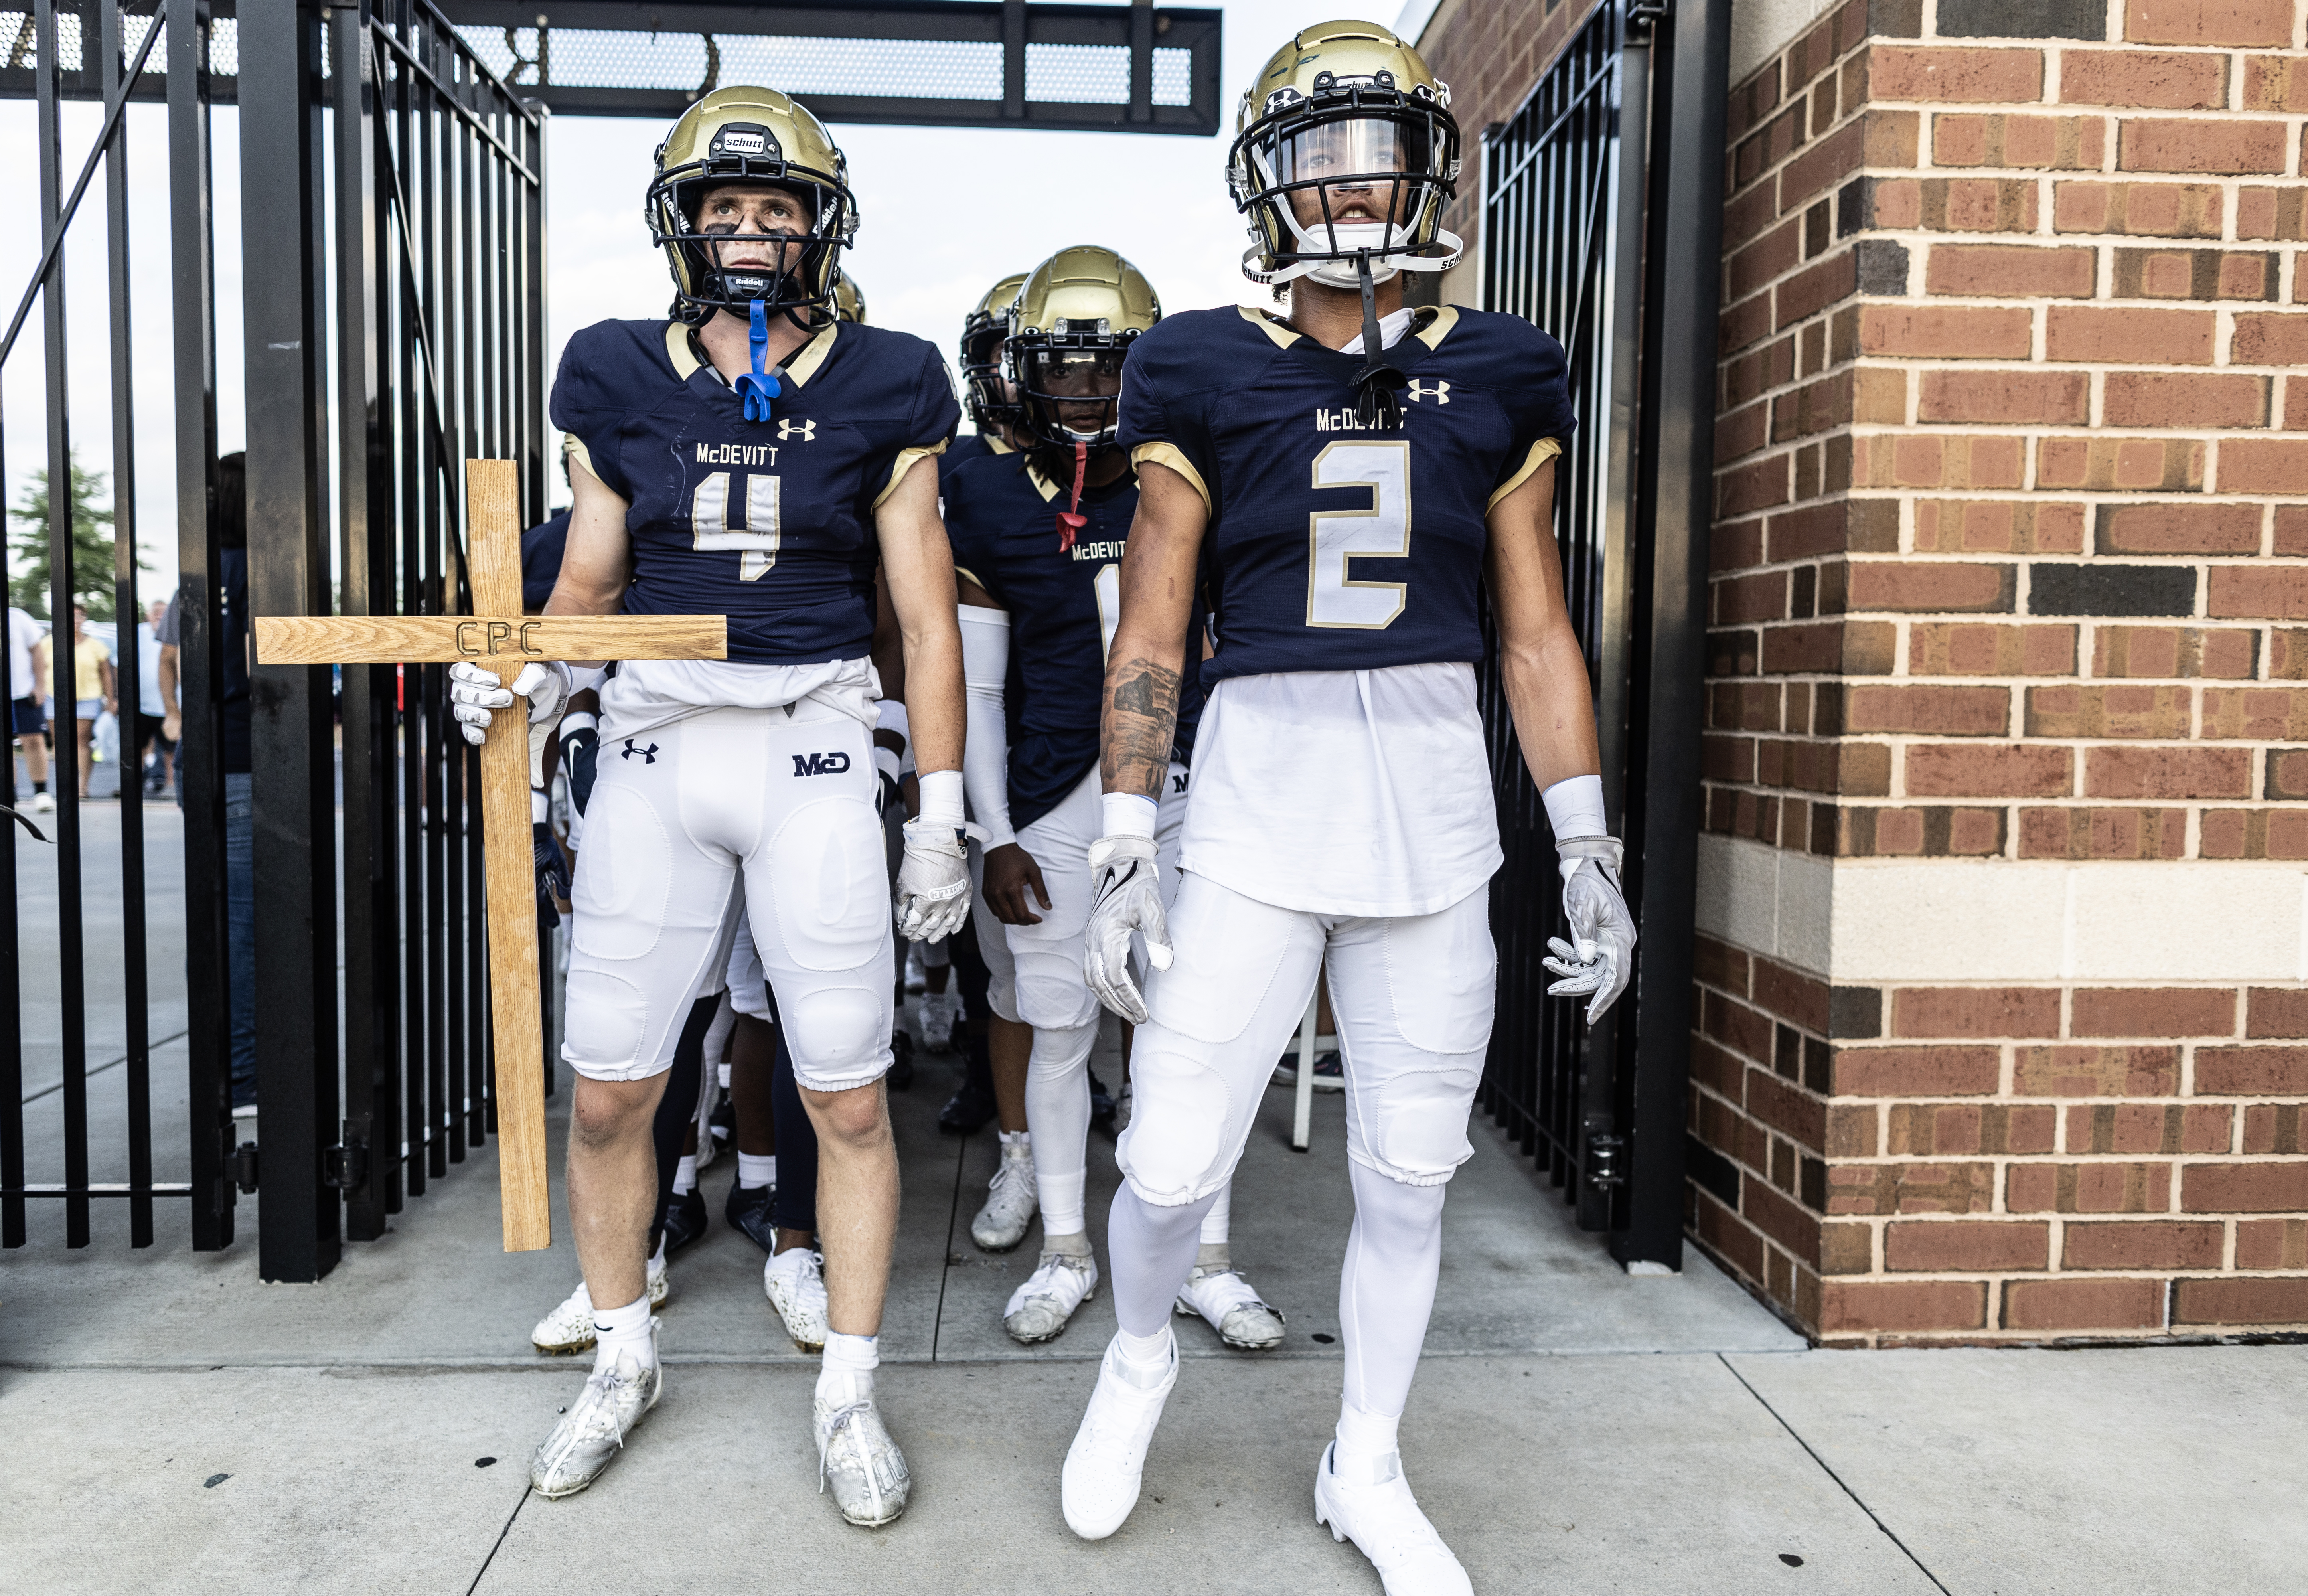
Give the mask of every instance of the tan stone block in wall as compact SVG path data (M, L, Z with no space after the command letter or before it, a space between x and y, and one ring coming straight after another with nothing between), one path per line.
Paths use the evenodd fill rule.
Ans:
M2047 807L2026 807L2020 811L2018 855L2021 859L2047 858L2135 860L2177 859L2187 856L2188 811L2180 808L2158 809Z
M1940 113L1933 117L1933 165L1943 168L1987 167L2097 170L2104 165L2107 125L2105 117L1956 113ZM1914 164L1887 161L1874 164L1890 165Z
M1987 1287L1984 1281L1830 1281L1822 1289L1820 1331L1822 1335L1880 1333L1925 1333L1983 1329L1985 1324Z
M2077 627L2057 624L2021 625L1917 622L1909 628L1908 669L1914 675L2064 676L2074 672Z
M2183 686L2086 686L2065 684L2028 688L2026 694L2024 727L2027 736L2062 738L2094 737L2165 738L2189 737L2192 729L2192 690Z
M2037 484L2040 489L2108 492L2193 491L2203 487L2208 446L2200 440L2185 438L2045 437L2037 442Z
M2069 103L2173 109L2218 109L2226 106L2227 63L2226 57L2196 53L2128 49L2071 49L2061 52L2061 100Z
M2166 1283L2159 1279L2114 1280L2051 1280L2011 1281L2004 1288L2001 1328L2017 1332L2052 1332L2093 1330L2153 1330L2162 1327Z
M2097 253L2088 248L2028 246L1940 243L1931 246L1925 272L1925 292L1935 295L2090 298L2096 291Z
M2218 323L2216 314L2209 309L2199 311L2052 306L2046 309L2046 358L2053 361L2137 364L2209 365L2213 359Z
M2205 690L2203 737L2261 741L2308 741L2308 689L2209 687Z
M2225 195L2218 185L2207 184L2121 183L2070 181L2054 185L2054 227L2056 232L2218 238L2224 235Z
M2172 1095L2178 1090L2180 1059L2176 1048L2157 1047L2033 1046L2018 1048L2014 1056L2014 1091L2022 1096L2075 1097L2150 1097Z

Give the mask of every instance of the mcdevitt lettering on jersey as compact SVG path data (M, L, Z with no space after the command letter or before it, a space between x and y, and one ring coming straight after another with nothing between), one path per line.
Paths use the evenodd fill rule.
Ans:
M1139 498L1134 475L1083 492L1079 512L1088 518L1070 548L1061 548L1054 512L1066 501L1065 492L1029 468L1025 455L1007 453L970 461L952 472L947 483L946 520L958 574L976 582L1013 616L1005 693L1010 820L1021 831L1055 808L1097 763L1105 660L1120 613L1120 565ZM1175 758L1186 763L1203 696L1190 677L1181 694Z
M1515 315L1451 308L1417 312L1408 336L1426 348L1408 367L1400 427L1382 431L1357 427L1353 378L1364 358L1330 349L1264 313L1244 307L1172 315L1133 342L1124 371L1119 437L1139 465L1151 461L1178 470L1202 492L1210 513L1204 566L1216 652L1201 668L1205 689L1231 676L1366 669L1483 659L1477 601L1489 509L1553 456L1575 428L1563 350L1554 339Z
M605 321L571 338L551 394L553 422L577 441L571 453L628 505L633 575L624 602L628 614L726 613L730 660L801 665L867 657L874 623L873 513L919 457L942 451L960 415L938 350L906 333L842 322L827 326L786 362L772 419L747 422L741 399L693 348L688 328L676 321Z

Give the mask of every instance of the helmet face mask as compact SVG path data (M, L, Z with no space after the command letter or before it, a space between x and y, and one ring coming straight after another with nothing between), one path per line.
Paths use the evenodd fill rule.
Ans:
M1098 246L1072 246L1050 257L1026 280L1007 318L1002 358L1024 429L1038 444L1066 449L1107 447L1116 440L1122 372L1131 343L1161 317L1159 303L1142 273L1114 252Z
M1456 193L1460 142L1446 86L1434 80L1417 54L1384 30L1362 23L1338 23L1302 34L1271 59L1255 88L1244 95L1227 168L1236 208L1247 215L1253 241L1243 264L1253 280L1277 284L1302 275L1338 287L1354 287L1366 266L1374 281L1383 281L1403 270L1442 271L1457 263L1461 243L1439 227L1442 210Z
M1018 273L999 280L965 320L959 354L969 415L981 434L1020 427L1024 422L1018 395L1004 372L1003 349L1008 330L1008 316L1029 274Z
M1012 372L1028 429L1038 441L1056 444L1085 444L1095 448L1114 444L1118 427L1118 401L1128 342L1136 336L1134 331L1117 340L1109 332L1094 332L1018 341ZM1103 329L1107 324L1101 318L1089 325Z
M805 312L812 324L832 320L841 252L855 237L858 217L843 157L814 114L774 91L733 87L710 93L686 110L656 152L656 174L645 198L645 215L654 243L665 249L676 289L676 315L700 323L719 308L744 314L753 303ZM742 207L754 211L753 232L734 214L704 215L709 194L735 188L741 193L779 192L799 202L801 231L758 225L763 207ZM731 235L785 238L768 261L724 262Z

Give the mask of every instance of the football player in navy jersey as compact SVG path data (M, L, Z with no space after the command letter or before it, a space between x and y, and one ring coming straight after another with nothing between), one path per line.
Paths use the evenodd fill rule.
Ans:
M888 876L875 803L874 564L878 553L902 635L921 796L895 885L901 932L917 940L948 936L969 912L960 767L963 713L952 575L932 465L959 418L942 359L923 340L836 319L833 289L857 219L842 156L815 116L775 91L733 86L692 105L659 145L645 211L677 285L671 320L599 323L570 339L551 398L554 422L572 437L573 513L563 571L547 613L724 614L728 660L624 663L601 686L599 765L576 877L564 1057L576 1072L568 1184L573 1227L596 1317L597 1369L531 1462L535 1488L551 1497L584 1488L607 1464L662 1389L642 1270L655 1181L649 1126L685 1015L721 975L743 901L818 1140L829 1327L814 1414L823 1480L850 1523L883 1524L904 1511L910 1480L874 1404L875 1346L898 1206L898 1173L882 1083L891 1059L893 960ZM527 666L512 684L460 665L454 697L470 735L521 696L533 727L548 724L569 680L565 667Z
M979 906L981 943L1003 936L1014 966L1013 1014L1033 1027L1024 1103L1029 1135L1003 1134L1003 1162L972 1235L992 1248L1017 1245L1038 1201L1045 1234L1040 1264L1006 1305L1004 1328L1021 1343L1043 1342L1060 1333L1099 1278L1083 1218L1091 1104L1089 1061L1098 1031L1098 1001L1085 981L1082 936L1094 890L1088 852L1100 833L1097 730L1107 643L1117 617L1120 565L1139 495L1127 458L1114 442L1123 363L1131 345L1160 320L1160 305L1143 274L1108 248L1075 246L1056 253L1027 278L1008 321L1008 373L1021 401L1029 452L972 461L949 478L946 520L957 562L969 722L964 774L975 818L986 833ZM1280 1343L1283 1320L1231 1266L1225 1196L1202 1223L1196 1264L1176 1299L1177 1311L1201 1315L1228 1344L1258 1350ZM1156 834L1165 884L1174 879L1176 833L1186 809L1198 690L1182 694L1172 757L1166 761Z
M1446 91L1415 52L1380 26L1348 21L1305 30L1270 59L1241 105L1229 180L1254 237L1244 266L1255 281L1291 283L1289 318L1236 309L1173 315L1134 342L1124 380L1120 436L1141 479L1107 672L1101 757L1105 834L1090 853L1099 884L1087 934L1089 979L1109 1006L1140 1023L1133 1064L1137 1112L1118 1149L1126 1184L1113 1205L1108 1240L1119 1327L1063 1472L1064 1515L1085 1538L1112 1534L1135 1505L1145 1454L1178 1367L1167 1310L1192 1266L1198 1225L1239 1159L1260 1093L1322 969L1342 1048L1355 1217L1340 1285L1345 1401L1313 1480L1316 1517L1369 1556L1391 1596L1468 1592L1466 1574L1420 1510L1403 1476L1395 1442L1436 1288L1445 1184L1471 1151L1466 1128L1491 1029L1495 972L1485 887L1503 861L1473 670L1484 655L1477 590L1495 617L1508 706L1556 836L1572 940L1555 943L1554 993L1587 996L1591 1021L1625 988L1634 931L1616 881L1621 846L1606 833L1592 702L1551 532L1554 457L1575 426L1558 343L1508 315L1402 308L1402 272L1447 267L1459 247L1437 225L1460 159ZM1164 911L1155 834L1193 639L1195 592L1206 586L1213 642L1175 903ZM1148 946L1143 997L1129 963L1133 936Z
M965 391L965 408L976 428L975 434L958 437L940 461L942 485L965 462L989 455L1005 455L1023 447L1022 414L1016 391L1006 375L1003 359L1010 313L1029 274L1017 272L1001 279L967 315L959 348L959 362Z

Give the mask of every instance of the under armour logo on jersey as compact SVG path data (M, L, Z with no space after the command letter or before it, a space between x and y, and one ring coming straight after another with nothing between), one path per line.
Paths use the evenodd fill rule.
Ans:
M796 778L847 772L851 766L850 755L843 751L792 755Z
M1432 398L1440 405L1446 405L1451 401L1449 396L1450 384L1445 379L1428 384L1417 379L1411 379L1408 384L1408 396L1416 401Z
M645 763L653 764L659 746L653 743L645 748L637 748L633 740L628 738L624 745L621 756L629 760L638 753L644 758Z
M779 436L781 441L790 440L797 436L803 442L814 441L814 420L796 421L788 418L779 421Z

